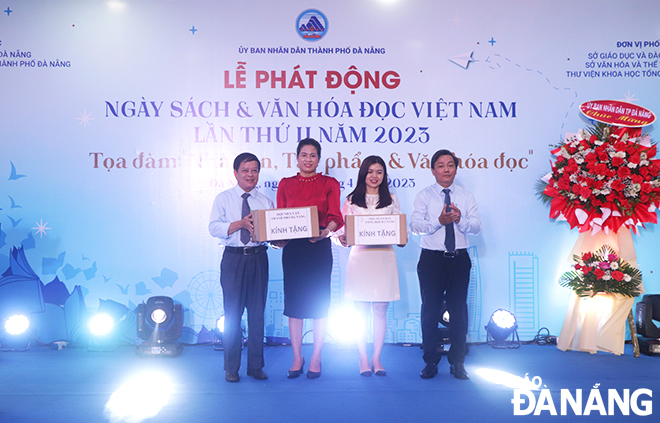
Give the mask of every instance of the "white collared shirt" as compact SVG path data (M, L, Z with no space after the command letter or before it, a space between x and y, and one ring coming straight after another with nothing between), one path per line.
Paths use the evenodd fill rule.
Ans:
M420 246L425 249L445 251L445 227L441 225L438 219L445 204L445 194L441 185L435 183L417 194L413 204L413 211L411 215L410 229L414 235L421 235ZM454 223L455 243L455 249L469 248L467 234L476 235L481 232L481 223L478 215L476 200L472 194L458 185L452 184L449 188L450 201L461 211L461 217L458 224Z
M209 232L212 236L220 239L220 245L239 247L249 246L249 247L261 245L262 243L250 241L247 245L242 243L240 239L240 230L236 231L232 234L228 234L228 230L231 223L242 219L242 208L243 200L242 195L246 192L237 185L236 186L220 193L215 198L210 217L208 226ZM274 202L264 195L260 193L256 188L249 192L248 202L250 210L271 209L275 208Z

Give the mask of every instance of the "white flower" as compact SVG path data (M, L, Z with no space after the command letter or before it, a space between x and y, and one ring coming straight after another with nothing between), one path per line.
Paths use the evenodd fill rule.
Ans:
M630 275L626 274L624 274L624 276L623 280L626 282L630 282L632 278L631 277Z
M626 152L624 151L618 151L620 152L616 152L615 155L616 157L625 158L626 158ZM613 155L612 157L614 157Z
M608 281L606 280L611 280L611 276L608 271L602 278L602 279Z
M619 266L617 262L612 262L610 265L610 266L612 270L616 270L620 267Z
M629 162L627 165L627 167L630 167L628 168L633 169L637 167L637 164Z

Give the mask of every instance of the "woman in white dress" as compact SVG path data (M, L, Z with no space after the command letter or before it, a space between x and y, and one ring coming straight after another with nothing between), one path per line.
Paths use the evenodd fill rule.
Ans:
M350 252L345 281L344 298L354 301L355 306L362 316L365 323L369 321L370 311L373 311L373 330L374 348L370 366L366 348L367 331L366 324L357 339L360 372L361 376L371 376L372 371L379 376L385 376L386 372L380 360L387 328L387 311L390 301L400 300L398 270L395 251L390 244L380 246L353 246ZM347 197L342 209L342 215L379 214L401 214L397 197L389 192L386 165L382 158L375 156L365 158L360 168L355 189ZM342 245L346 246L346 237L342 227L337 235Z

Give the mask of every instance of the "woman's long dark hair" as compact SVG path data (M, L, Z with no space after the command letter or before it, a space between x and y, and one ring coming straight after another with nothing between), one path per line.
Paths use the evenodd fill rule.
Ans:
M381 165L384 171L383 180L379 187L379 200L376 208L383 208L392 204L392 198L388 186L387 166L381 157L372 155L364 159L359 170L356 187L349 195L350 201L359 207L366 208L366 187L367 189L366 180L368 172L370 166L377 163Z

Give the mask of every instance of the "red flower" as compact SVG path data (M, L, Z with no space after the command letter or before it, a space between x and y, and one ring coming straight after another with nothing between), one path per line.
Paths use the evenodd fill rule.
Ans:
M608 256L608 260L611 262L613 262L617 260L618 258L616 254L609 254Z
M614 146L614 147L617 152L626 151L627 149L627 143L623 142L617 142Z
M605 275L605 271L604 271L598 267L594 269L594 273L597 278L600 279Z
M619 179L616 179L612 181L610 185L613 190L616 191L621 191L625 188L625 184Z
M592 258L592 254L591 252L587 252L582 255L582 258L583 262L586 262Z
M612 166L617 167L621 166L624 162L625 161L621 158L617 156L613 157L612 156L611 164L612 162Z
M618 176L623 179L630 176L631 175L631 171L628 167L624 166L621 166L617 171L617 176Z
M624 277L624 273L620 271L616 270L614 271L612 271L611 274L612 278L618 281L622 281Z
M636 152L635 153L629 156L628 160L629 162L635 164L639 164L641 161L640 153Z
M579 194L582 197L586 199L588 199L592 196L592 192L590 188L588 187L580 187Z

